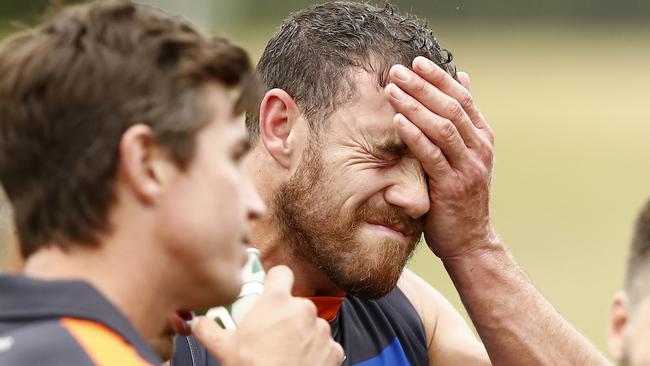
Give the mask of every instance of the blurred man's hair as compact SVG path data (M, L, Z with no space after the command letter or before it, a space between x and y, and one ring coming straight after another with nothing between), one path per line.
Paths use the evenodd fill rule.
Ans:
M318 131L322 121L354 95L356 91L351 72L353 68L362 68L376 75L378 86L386 86L388 70L394 63L409 66L416 56L425 56L454 76L456 72L452 62L451 52L441 49L431 30L420 20L413 16L400 14L388 2L382 9L362 3L336 1L310 7L290 15L269 42L262 55L257 68L268 90L275 88L283 89L292 96L307 119L312 130ZM247 117L247 128L253 141L259 134L259 113L250 113Z
M633 308L650 295L650 201L648 201L638 217L628 260L628 264L626 280L626 290L630 303Z
M109 209L115 198L115 182L121 135L132 125L142 123L151 126L158 144L166 148L181 169L193 158L195 134L208 122L214 111L204 96L207 83L218 83L229 87L239 85L253 68L245 51L221 38L207 38L186 21L157 9L124 1L99 1L65 8L34 29L22 32L7 39L0 45L0 177L12 202L22 253L26 257L50 241L65 247L77 242L97 246L99 234L111 230L107 221Z

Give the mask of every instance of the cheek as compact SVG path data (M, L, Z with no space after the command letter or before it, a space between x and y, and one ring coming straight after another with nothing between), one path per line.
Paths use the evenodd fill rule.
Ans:
M237 178L232 169L215 167L211 170L205 170L198 174L193 174L182 178L167 198L163 208L164 213L160 224L167 237L172 237L174 241L180 242L187 250L198 247L203 251L208 251L212 248L222 247L229 245L241 235L243 211Z
M390 173L385 169L362 169L348 175L333 175L339 182L339 189L334 191L343 194L346 201L355 208L363 205L370 200L380 198L383 192L390 184Z

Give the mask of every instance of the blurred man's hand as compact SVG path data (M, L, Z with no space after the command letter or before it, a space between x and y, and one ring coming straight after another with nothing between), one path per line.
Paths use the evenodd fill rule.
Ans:
M225 366L236 365L313 365L317 366L340 365L344 359L342 347L332 339L330 327L326 321L317 317L316 309L312 301L293 297L291 293L294 279L291 270L283 265L269 269L266 279L264 291L253 308L236 330L222 330L212 319L200 318L193 326L193 333L202 344Z

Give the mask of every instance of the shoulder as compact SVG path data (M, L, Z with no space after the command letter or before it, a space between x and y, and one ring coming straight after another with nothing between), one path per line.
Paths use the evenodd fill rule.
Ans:
M464 365L468 364L479 365L490 365L489 359L484 347L477 339L461 315L442 294L417 275L409 270L405 269L397 285L409 300L421 318L425 331L430 365Z
M99 323L86 320L67 318L62 318L33 323L10 331L0 336L0 340L3 344L0 350L0 365L36 365L45 364L54 366L75 365L117 364L125 366L134 366L151 365L140 356L135 349L110 329Z
M451 305L443 295L421 278L410 270L405 269L402 274L397 285L411 303L421 319L424 326L428 345L431 345L432 339L435 332L441 310L441 308L445 308Z
M0 336L0 365L38 365L45 364L54 366L75 365L93 365L92 359L87 354L73 336L56 319L35 323L15 329Z

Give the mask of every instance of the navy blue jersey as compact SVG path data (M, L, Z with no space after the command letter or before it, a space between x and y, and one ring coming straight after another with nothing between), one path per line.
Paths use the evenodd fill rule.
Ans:
M400 289L397 287L386 296L377 300L366 300L353 296L346 296L343 301L336 317L330 322L334 339L341 344L347 357L343 365L348 366L421 366L428 365L428 355L425 331L422 321L412 304ZM172 361L172 366L214 366L218 364L193 337L177 337L176 347L177 351Z
M71 366L113 365L128 366L161 365L161 361L144 339L121 313L110 302L88 283L81 281L46 281L19 276L0 275L0 365L5 366L46 365L57 366Z

